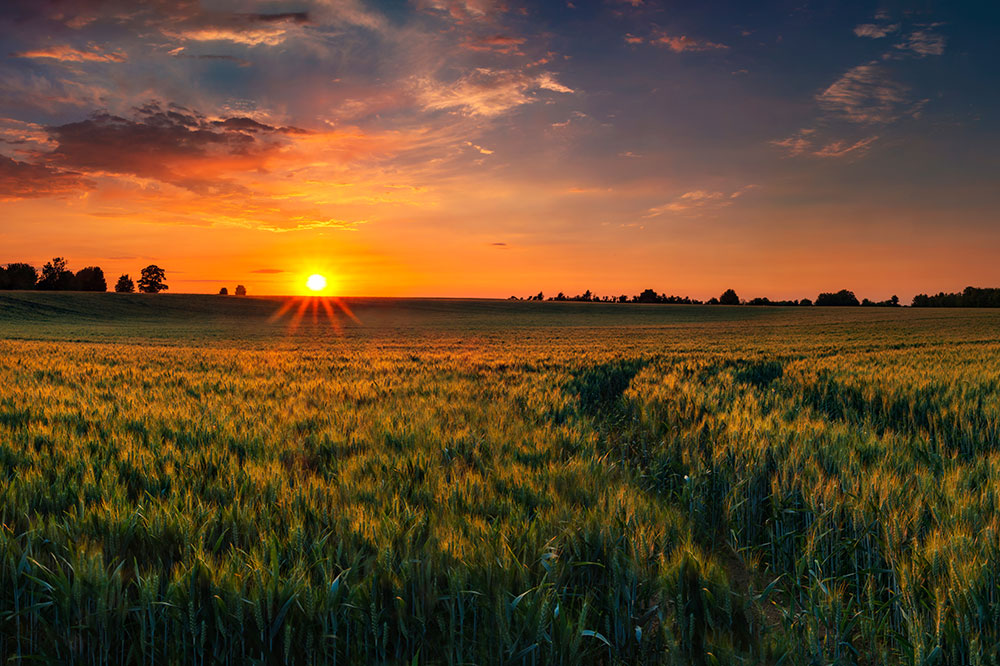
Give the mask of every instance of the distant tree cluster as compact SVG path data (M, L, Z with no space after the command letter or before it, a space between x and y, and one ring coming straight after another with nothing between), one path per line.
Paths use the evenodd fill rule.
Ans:
M771 300L766 297L756 297L745 302L744 305L757 306L810 306L814 303L810 299L806 298L798 300Z
M239 296L246 296L247 292L245 285L240 284L235 287L234 295ZM228 287L222 287L219 292L219 295L229 295Z
M834 293L820 293L817 298L815 304L818 306L858 306L860 303L853 291L844 289Z
M969 286L959 293L949 293L941 292L935 295L919 294L912 299L912 307L1000 307L1000 288L977 288Z
M562 292L553 297L546 298L543 292L522 299L516 296L511 296L509 300L573 302L620 303L659 303L682 304L703 304L700 300L677 296L663 294L659 294L652 289L646 289L641 294L630 297L626 295L610 296L599 296L588 290L581 294L574 296L568 296Z
M894 294L891 298L884 301L872 301L866 298L862 299L861 306L886 307L900 307L899 297Z
M55 257L44 265L40 273L34 266L26 263L9 263L4 267L0 265L0 290L30 290L107 292L108 286L103 270L97 266L88 266L74 273L68 267L66 259L62 257ZM140 292L155 293L168 289L165 280L165 271L154 264L142 269L138 287ZM133 293L137 287L128 274L122 274L115 284L115 291L121 293Z
M509 300L594 302L609 303L635 303L731 305L770 306L811 306L815 303L809 298L793 300L771 300L766 297L757 297L747 300L742 300L734 289L729 288L717 297L713 297L707 301L658 293L652 289L646 289L638 295L629 296L625 295L599 297L588 290L578 296L567 296L561 292L554 297L545 298L543 292L522 299L512 295ZM819 306L867 306L896 307L900 305L898 297L894 295L888 300L875 302L866 298L860 302L852 291L844 289L837 292L819 294L815 302ZM1000 290L977 290L970 288L965 292L995 292L992 296L1000 302ZM946 296L961 296L960 293Z

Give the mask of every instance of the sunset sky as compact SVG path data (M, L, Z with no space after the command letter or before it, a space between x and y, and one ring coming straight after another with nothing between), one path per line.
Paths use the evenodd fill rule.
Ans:
M0 263L66 257L73 270L97 263L113 279L154 262L166 270L171 292L215 292L242 282L252 294L300 293L309 273L324 273L342 295L521 296L537 292L635 294L645 288L704 299L732 286L744 297L798 298L845 287L871 299L1000 284L1000 87L998 81L1000 11L996 2L666 2L623 0L522 3L512 0L306 0L290 2L134 0L2 0L0 18Z

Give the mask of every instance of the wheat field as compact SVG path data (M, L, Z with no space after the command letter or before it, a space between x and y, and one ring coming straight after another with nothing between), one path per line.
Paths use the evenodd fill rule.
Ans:
M280 299L15 293L0 296L0 655L12 663L140 664L997 664L1000 653L1000 312L838 308L774 308L375 300L348 302L353 318L338 308L275 318Z

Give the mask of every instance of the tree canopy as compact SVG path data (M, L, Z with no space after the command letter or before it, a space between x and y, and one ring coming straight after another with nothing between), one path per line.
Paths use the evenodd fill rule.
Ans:
M815 305L820 306L856 306L861 305L852 290L843 289L835 293L820 293L815 301Z
M82 268L75 276L74 285L77 290L84 291L103 292L107 291L107 284L102 268L95 266Z
M143 293L158 293L170 288L165 283L165 270L155 265L150 265L142 269L140 279L138 283L138 290Z
M133 293L135 290L134 282L128 274L122 274L118 279L115 286L115 292L120 293Z
M55 257L43 266L41 277L37 283L37 288L43 290L71 290L74 286L74 274L67 267L66 259L62 257Z

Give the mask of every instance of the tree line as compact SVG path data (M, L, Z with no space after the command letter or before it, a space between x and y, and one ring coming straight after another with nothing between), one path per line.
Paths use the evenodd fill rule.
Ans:
M108 291L108 284L103 269L98 266L89 266L74 272L68 268L66 258L56 257L44 265L40 272L33 266L27 263L14 262L0 267L0 290L31 290L103 292ZM153 263L141 270L139 280L135 282L128 273L119 276L114 286L114 291L118 293L158 293L169 289L166 281L166 271ZM237 285L234 292L238 296L246 295L245 285ZM222 296L229 293L224 286L219 292Z
M543 292L523 298L511 295L510 300L618 303L648 303L671 304L715 305L784 306L861 306L894 307L900 306L899 298L895 295L884 301L872 301L866 298L860 301L852 291L844 289L837 292L825 292L818 295L815 301L808 298L793 300L771 300L766 297L757 297L749 299L741 299L735 290L730 288L717 297L713 297L705 301L684 296L668 295L649 288L637 295L599 296L588 290L582 294L570 297L561 292L555 296L546 298ZM917 296L912 305L919 306L924 303L917 303ZM1000 290L985 290L997 292L1000 300Z
M913 307L1000 307L1000 288L977 288L968 286L962 292L954 293L941 292L935 295L919 294L913 298Z
M5 266L0 266L0 289L9 290L78 291L95 292L107 292L108 286L104 272L100 266L88 266L74 273L68 266L66 259L62 257L55 257L44 265L40 272L32 265L25 263L10 263ZM170 289L165 281L166 277L165 270L153 264L141 269L140 277L137 283L127 274L121 274L114 287L114 292L125 293L132 293L137 290L142 293L157 293Z

